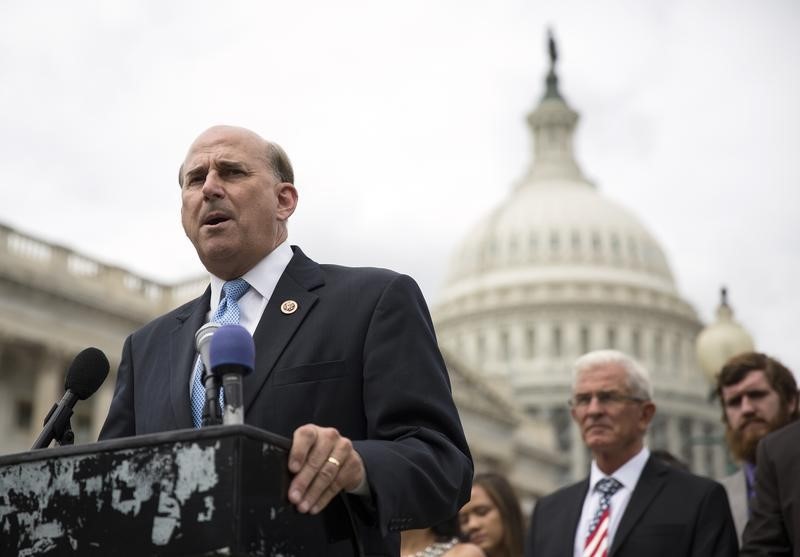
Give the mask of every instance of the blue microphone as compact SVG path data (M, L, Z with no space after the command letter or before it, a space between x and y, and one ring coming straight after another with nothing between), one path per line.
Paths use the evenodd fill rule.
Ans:
M244 424L242 377L253 372L255 364L255 348L253 340L249 332L240 325L231 324L223 326L216 330L210 342L209 359L211 371L216 377L221 378L224 396L223 424L227 425Z

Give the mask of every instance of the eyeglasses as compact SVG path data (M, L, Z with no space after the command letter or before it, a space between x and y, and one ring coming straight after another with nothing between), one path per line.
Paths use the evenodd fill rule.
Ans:
M648 399L625 394L615 391L600 391L593 393L578 393L568 400L568 404L571 408L578 409L585 409L591 404L592 398L596 398L598 405L605 407L622 405L625 402L644 402Z

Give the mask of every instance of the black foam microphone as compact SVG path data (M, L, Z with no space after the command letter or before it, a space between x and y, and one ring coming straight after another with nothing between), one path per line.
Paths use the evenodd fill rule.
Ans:
M212 373L221 379L223 388L225 405L223 415L223 423L227 425L244 424L242 377L252 372L255 364L255 349L254 342L248 330L240 325L231 324L219 327L211 341L210 352L210 362Z
M78 400L85 400L97 391L107 377L110 367L109 362L103 352L96 348L92 347L83 350L76 356L68 369L65 381L65 393L60 401L53 406L44 421L44 428L34 443L31 449L38 449L47 447L53 439L63 445L65 433L69 430L69 421L73 412L73 408Z

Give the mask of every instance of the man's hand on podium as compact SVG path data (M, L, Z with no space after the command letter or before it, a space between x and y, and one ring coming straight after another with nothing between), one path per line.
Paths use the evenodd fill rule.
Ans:
M344 437L334 428L324 428L309 423L295 430L289 458L289 469L295 476L289 488L289 499L297 508L299 512L315 514L320 513L340 491L353 491L363 485L366 479L363 462L358 452L354 450L350 439Z

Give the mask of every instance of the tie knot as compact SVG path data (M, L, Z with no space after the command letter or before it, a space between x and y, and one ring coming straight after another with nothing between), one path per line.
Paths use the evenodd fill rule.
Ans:
M605 496L610 497L614 495L623 485L617 480L613 478L603 478L596 483L595 489Z
M239 278L234 280L225 282L222 287L225 297L230 300L237 301L245 294L250 287L246 280L242 278Z

